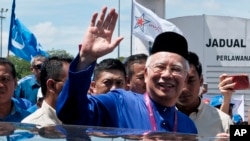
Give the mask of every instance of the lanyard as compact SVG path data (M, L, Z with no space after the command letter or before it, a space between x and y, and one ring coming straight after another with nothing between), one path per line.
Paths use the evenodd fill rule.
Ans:
M146 102L146 104L149 114L150 121L152 128L153 131L156 131L157 127L156 129L156 123L154 114L152 108L152 106L151 106L149 97L147 93L145 93L144 96L144 98ZM174 132L178 131L177 130L177 119L178 121L177 116L177 111L175 108L174 126L173 131Z

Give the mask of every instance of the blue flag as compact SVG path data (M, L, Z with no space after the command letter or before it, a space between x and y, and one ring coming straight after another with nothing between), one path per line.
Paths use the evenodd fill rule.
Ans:
M18 19L15 19L12 28L11 45L9 46L9 50L10 50L17 56L25 60L29 61L35 56L39 54L41 55L48 56L47 52L43 50L41 45L38 43L36 38L34 34L29 31Z
M37 40L34 34L27 29L17 18L15 18L14 10L15 8L15 0L13 0L12 11L10 28L9 41L8 49L14 53L17 56L21 58L30 62L33 57L37 55L43 55L48 57L48 53L44 50L43 49L41 45Z

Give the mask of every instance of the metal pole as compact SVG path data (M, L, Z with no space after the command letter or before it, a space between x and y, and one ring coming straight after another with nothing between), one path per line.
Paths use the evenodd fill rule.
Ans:
M150 40L148 43L149 47L148 45L148 50L149 56L151 54L152 44L152 42Z
M1 9L1 18L0 16L1 20L1 40L0 53L0 57L2 57L2 25L3 15L2 17L3 13Z
M120 12L120 0L118 0L118 16L119 14L118 19L118 37L120 37L120 15L121 17ZM118 60L120 56L120 43L118 46Z
M130 33L131 31L130 36L130 55L132 55L132 47L133 37L132 33L133 35L133 24L134 16L133 12L134 14L134 9L133 0L132 0L131 4L132 2L131 7L132 11L131 12L131 22Z
M9 10L7 9L1 8L1 12L0 10L1 16L0 15L1 21L1 38L0 39L1 43L0 46L1 44L0 49L0 57L2 57L2 30L3 20L5 17L4 18L3 13L5 13Z

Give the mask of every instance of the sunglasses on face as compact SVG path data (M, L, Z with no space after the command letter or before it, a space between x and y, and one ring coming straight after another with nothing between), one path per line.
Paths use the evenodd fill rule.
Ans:
M33 69L41 70L42 64L39 64L31 66L33 67Z

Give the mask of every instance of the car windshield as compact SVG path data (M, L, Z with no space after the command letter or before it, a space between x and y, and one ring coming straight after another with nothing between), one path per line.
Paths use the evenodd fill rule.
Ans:
M33 124L18 123L6 122L0 122L0 141L9 141L30 140L34 140L45 141L49 140L62 141L116 141L124 141L151 140L149 141L166 140L193 141L199 140L206 141L212 141L218 139L214 137L200 137L196 135L190 134L186 134L167 132L157 132L145 130L118 128L99 127L91 126L65 125L58 125L48 126L40 128Z

